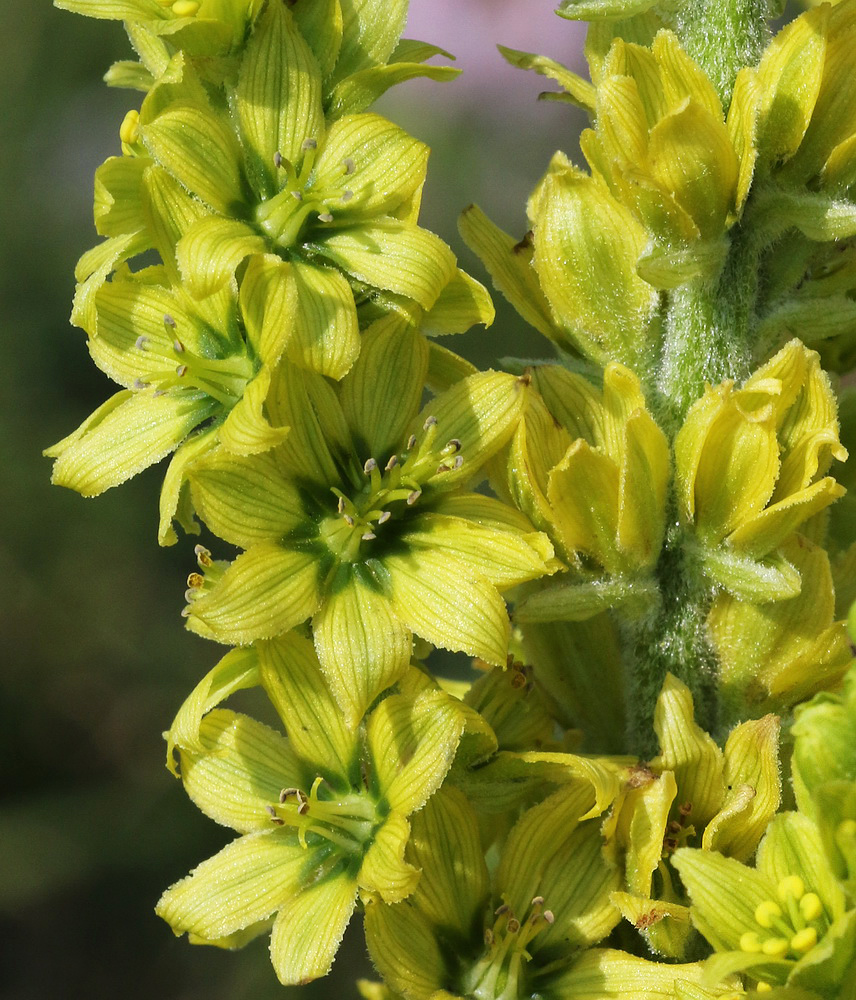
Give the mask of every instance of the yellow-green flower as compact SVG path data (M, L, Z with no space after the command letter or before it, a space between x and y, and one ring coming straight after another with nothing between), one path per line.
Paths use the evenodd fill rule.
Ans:
M856 912L826 862L818 829L808 818L798 813L784 813L774 817L759 848L755 869L716 852L684 848L675 853L674 863L691 895L693 922L717 953L706 964L711 979L741 971L765 985L803 987L822 997L843 998L847 992L840 992L856 962Z
M446 776L464 723L453 699L436 690L415 688L383 699L366 720L364 731L348 729L324 682L310 642L293 634L283 639L258 645L255 663L242 651L226 657L191 695L167 735L180 757L181 776L188 794L205 814L242 835L165 892L156 908L177 934L187 933L191 942L236 948L257 935L271 932L270 957L281 983L296 984L327 974L359 896L385 906L408 895L419 881L419 871L403 858L410 831L409 816L421 809ZM280 716L286 736L246 716L213 706L233 689L260 682Z
M808 520L843 494L843 488L827 473L834 458L843 461L848 455L839 440L835 397L816 353L793 340L738 388L730 383L708 387L702 398L692 406L675 441L678 514L681 523L693 529L702 573L738 598L759 601L782 600L799 594L800 574L783 553L782 546Z
M626 604L628 611L656 600L656 586L650 578L663 544L666 516L666 494L671 471L668 441L649 412L638 377L622 366L610 363L604 371L601 391L581 376L554 365L534 368L533 381L541 396L533 396L509 446L506 468L508 487L514 501L538 527L547 532L571 570L548 587L533 593L522 602L516 615L519 622L584 620L611 606Z
M723 750L695 722L692 695L686 686L669 674L658 699L653 722L661 753L632 773L603 828L610 856L623 871L623 889L611 896L624 917L640 931L655 952L679 958L689 951L691 929L686 895L671 865L677 848L694 846L743 861L750 859L767 826L779 806L781 794L778 754L779 720L773 715L740 724L730 733Z
M461 793L444 787L415 818L406 857L423 871L419 884L410 898L389 907L373 903L366 909L366 933L371 956L391 991L414 1000L472 998L479 1000L516 1000L536 996L549 1000L673 997L676 979L700 983L702 969L697 965L661 965L612 950L591 948L608 934L619 916L608 900L618 874L604 861L592 789L582 782L557 792L523 814L508 835L492 876L485 862L476 816Z
M245 258L269 254L270 276L258 295L296 296L297 324L305 326L319 356L306 361L313 369L341 378L359 351L356 302L379 291L402 295L428 310L455 273L455 259L443 241L415 225L428 148L376 114L352 114L326 124L322 102L322 82L319 66L285 5L269 4L245 50L230 102L231 114L211 101L185 61L177 55L170 72L147 97L141 109L138 138L143 148L204 206L204 216L191 223L179 238L176 251L183 278L192 295L203 298L227 283Z
M222 453L203 459L188 470L195 507L214 533L245 550L227 569L209 568L190 591L189 628L224 642L245 643L282 633L311 617L320 661L337 699L353 724L368 704L408 666L413 632L439 647L461 650L498 666L505 664L510 624L499 591L554 570L551 545L518 511L465 487L478 481L480 468L508 439L525 404L528 381L494 371L470 376L437 397L417 417L428 363L428 345L417 331L390 315L365 332L359 360L335 390L328 381L282 363L268 403L273 421L292 428L284 443L266 454L241 459Z

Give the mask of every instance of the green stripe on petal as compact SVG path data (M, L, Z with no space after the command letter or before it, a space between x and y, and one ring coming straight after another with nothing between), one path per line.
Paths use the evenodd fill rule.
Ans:
M265 809L278 801L281 789L304 786L308 776L284 737L268 727L244 715L221 709L215 709L202 720L199 732L199 741L203 748L201 752L185 751L181 753L181 773L185 789L197 807L216 822L242 833L271 829L271 817Z
M300 847L293 831L275 830L242 836L196 868L190 875L167 890L157 904L156 911L178 934L186 932L208 940L222 938L267 918L298 890L301 876L306 864L306 851Z
M437 939L436 929L408 899L401 903L390 906L381 902L370 901L366 903L365 918L366 941L372 961L388 985L395 993L416 1000L428 1000L447 980L447 967Z
M689 892L692 903L691 911L693 923L716 951L739 950L741 935L747 932L758 932L758 926L754 915L759 903L776 898L776 882L735 860L714 852L682 847L674 853L672 862Z
M109 157L95 172L94 213L95 225L99 234L105 236L119 236L142 229L145 224L141 199L141 188L143 175L150 163L146 157Z
M457 77L462 71L453 67L428 65L405 62L367 68L346 78L335 87L328 104L328 114L332 116L343 115L362 111L367 108L391 87L408 80L421 77L440 82L448 81Z
M407 15L408 0L340 0L343 17L343 40L332 82L337 82L347 76L369 66L386 63L395 48L404 29Z
M343 36L343 19L341 6L339 0L296 0L291 11L301 33L313 51L324 78L331 74L338 58Z
M270 946L271 960L280 982L286 985L299 985L324 975L329 971L356 903L356 884L351 878L343 875L322 880L292 896L281 909L274 924Z
M373 323L363 334L360 355L347 379L343 381L339 394L343 411L350 426L355 443L365 456L383 462L400 443L420 404L428 366L428 346L423 336L403 318L394 313Z
M155 397L150 391L115 395L106 409L102 407L73 434L50 451L58 457L53 469L52 482L71 488L85 496L95 496L110 488L118 485L165 457L196 427L213 413L216 403L197 392Z
M318 140L323 136L324 118L321 103L321 77L319 68L310 48L300 33L288 8L283 3L270 3L256 25L242 59L235 96L235 108L241 132L246 143L249 168L258 193L268 197L278 189L274 157L277 152L290 163L297 163L302 157L302 144L307 137Z
M583 954L566 969L551 979L543 991L544 1000L647 1000L673 1000L678 981L699 984L706 981L703 963L673 964L650 962L618 950L592 949Z
M389 222L384 224L364 225L317 239L315 244L320 253L357 280L381 289L409 297L425 309L430 309L456 271L455 258L448 246L435 235L421 228L400 223Z
M312 643L294 632L284 637L258 645L262 683L284 724L292 746L301 758L337 780L336 784L350 786L354 779L359 780L359 768L354 776L359 735L347 727L324 679Z
M350 727L356 727L368 707L380 693L398 680L407 669L411 654L412 636L409 630L395 615L387 597L366 584L358 566L342 566L339 571L332 591L313 620L313 634L320 665L332 692Z
M384 822L365 856L359 875L359 885L361 890L379 895L385 903L395 903L409 896L420 882L420 870L404 860L406 847L410 833L410 825L402 813L393 811Z
M360 351L359 325L353 293L346 279L332 268L310 265L295 260L292 266L297 296L293 332L287 346L288 359L302 367L334 379L340 379L350 370Z
M249 259L240 287L240 305L248 340L263 363L273 366L279 359L293 333L297 303L297 287L293 277L291 265L274 254L256 254Z
M393 609L403 623L416 634L438 647L478 656L492 665L505 666L510 627L504 602L495 589L463 563L444 552L423 549L404 555L388 556L383 563L389 573Z
M526 405L529 380L500 372L487 371L465 378L434 399L425 407L412 426L414 430L420 429L430 415L437 420L437 439L441 447L447 441L454 439L461 443L457 453L464 461L459 467L441 470L427 481L432 485L446 487L472 478L485 461L496 453L507 443L514 431Z
M193 631L196 621L217 640L235 644L245 644L261 638L270 638L285 632L309 618L315 611L320 600L317 557L312 553L286 549L273 542L262 542L241 555L230 565L212 591L190 605L188 612L188 627Z
M303 515L299 497L294 487L281 476L276 461L272 456L262 455L243 458L233 457L218 451L189 471L194 502L201 516L217 535L232 544L248 549L256 543L278 539L301 524Z
M190 751L202 751L203 745L198 734L204 715L236 691L256 686L260 683L259 664L255 649L251 648L231 649L196 686L182 705L165 737L167 741L167 767L174 775L178 774L173 749L182 749Z
M179 268L190 292L196 298L204 298L214 293L232 278L237 267L246 257L256 253L264 253L267 249L266 241L245 223L236 220L211 217L204 217L194 224L178 243L176 252Z
M153 158L165 168L185 187L216 211L229 215L244 202L244 188L240 165L241 153L233 132L222 121L204 106L187 103L168 109L147 125L141 127L141 135Z
M539 577L550 572L553 549L546 535L534 531L523 535L481 526L471 521L441 514L429 513L414 519L413 529L409 529L403 537L408 545L446 552L458 558L474 571L502 590Z
M489 893L489 878L481 843L477 816L464 795L454 787L446 786L437 792L413 818L408 856L423 873L415 903L423 914L435 925L450 926L463 938L468 939Z
M233 455L242 456L254 455L268 450L282 443L290 429L286 427L275 427L270 424L264 413L264 406L268 391L271 376L267 369L263 369L245 388L242 398L237 402L219 428L219 437L223 447Z
M464 726L464 717L453 698L439 691L427 691L414 700L404 695L394 695L383 700L369 717L366 734L380 791L394 811L407 815L420 809L442 783L452 763Z
M374 114L350 114L333 122L316 163L313 191L340 190L345 187L353 192L353 197L333 210L337 221L351 223L391 214L424 184L429 148L382 116Z

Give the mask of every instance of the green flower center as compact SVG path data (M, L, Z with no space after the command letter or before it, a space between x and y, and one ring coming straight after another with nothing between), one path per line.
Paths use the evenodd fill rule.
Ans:
M765 899L756 908L754 916L758 931L748 931L741 936L739 944L742 951L754 954L763 954L775 959L790 959L797 960L813 948L828 929L829 921L821 901L816 893L806 891L803 880L798 875L788 875L779 882L777 889L777 899Z
M411 435L403 451L393 454L382 469L375 458L369 458L364 465L365 484L359 492L350 498L337 488L331 489L338 499L336 514L322 520L320 531L322 538L330 550L343 562L354 562L369 556L365 546L372 543L386 532L397 531L422 496L425 482L434 476L460 468L463 463L460 440L452 439L438 450L434 447L437 431L437 419L430 415L424 423L422 436Z
M507 904L501 905L495 912L496 919L492 928L485 929L486 953L472 968L465 984L465 994L477 1000L516 1000L520 996L521 976L524 965L532 958L527 948L534 936L555 922L552 911L544 909L544 898L539 896L532 900L528 917L522 922L516 917Z
M317 834L351 854L361 853L369 842L377 825L377 812L375 803L359 793L351 793L323 799L319 797L319 790L326 787L323 777L317 777L313 783L309 795L296 788L288 788L281 790L278 804L266 807L272 821L277 826L287 825L296 828L301 846L307 847L306 837L308 833Z
M177 335L167 356L175 361L175 367L147 373L145 379L139 377L134 384L134 389L143 390L153 386L158 395L174 388L198 390L221 403L228 411L242 398L247 383L256 375L256 366L247 354L236 354L223 359L206 358L188 351ZM175 320L168 314L164 316L164 324L168 331L177 333ZM141 335L136 342L136 348L143 352L147 350L148 339Z
M324 188L315 188L316 179L314 168L317 151L317 140L310 138L303 142L304 156L299 169L279 153L275 155L274 163L280 176L280 190L275 196L262 202L256 209L255 215L256 221L263 231L280 246L286 249L296 245L304 228L313 216L320 223L332 223L337 212L353 198L353 191L344 184L344 179L352 174L355 168L354 162L349 158L342 162L341 183L330 184Z

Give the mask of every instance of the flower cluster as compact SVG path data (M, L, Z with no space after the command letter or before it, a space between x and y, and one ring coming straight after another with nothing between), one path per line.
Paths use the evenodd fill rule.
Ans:
M96 364L123 388L53 449L54 481L92 497L172 454L161 492L159 542L206 529L182 612L191 631L232 648L193 690L168 731L168 765L201 811L239 836L162 895L157 913L193 942L233 948L266 933L280 982L293 985L326 974L356 910L383 983L361 985L369 1000L564 1000L620 997L706 1000L772 991L787 1000L852 998L856 942L856 681L845 619L856 594L856 522L848 448L856 447L856 394L839 383L856 355L856 91L848 73L856 0L811 8L762 46L760 24L734 37L734 58L713 58L708 44L720 5L703 0L695 13L649 0L565 0L562 12L590 20L587 81L546 57L503 48L507 60L553 79L592 119L580 142L588 171L558 152L528 202L529 232L518 242L471 206L460 231L520 315L556 347L556 357L483 372L433 338L493 322L491 296L418 221L428 148L369 107L388 87L418 75L443 80L455 71L425 63L441 49L401 38L407 0L62 0L76 12L123 20L140 62L116 63L107 80L145 95L120 125L121 152L96 172L95 222L103 241L81 258L73 314ZM258 688L280 723L275 729L222 705L242 688ZM472 681L435 676L439 648L475 658Z

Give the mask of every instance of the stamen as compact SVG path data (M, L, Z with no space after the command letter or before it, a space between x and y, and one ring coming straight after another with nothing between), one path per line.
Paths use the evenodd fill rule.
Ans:
M354 194L352 190L347 189L342 192L341 199L344 202L348 202L353 198Z
M353 158L347 157L343 162L345 169L345 175L352 175L355 171L355 164Z
M292 190L290 193L293 198L298 201L303 201L303 193L299 190Z
M799 901L799 908L802 915L806 921L811 921L820 917L823 912L823 906L820 899L816 893L810 892L802 896Z
M369 530L361 535L361 539L365 541L370 541L376 539L377 535Z
M283 166L283 158L281 153L278 149L274 154L273 161L276 168L279 169Z
M364 472L367 476L372 472L377 469L377 461L373 458L369 458L364 464Z
M133 388L137 390L143 390L149 387L151 383L143 380L140 378L136 378L133 384Z
M773 900L765 900L756 907L754 915L756 922L763 928L768 929L773 927L775 919L782 917L782 910Z
M344 513L345 507L345 498L340 496L338 502L337 506L337 510L340 514Z
M333 215L328 212L324 212L318 214L318 220L323 223L329 223L333 222Z
M348 514L344 514L343 518L349 527L353 527L355 523L354 518Z
M464 459L462 455L457 455L451 467L455 470L457 470L461 468L464 462Z
M176 322L174 318L169 314L165 314L163 318L164 325L170 328L176 328Z
M421 488L413 491L407 496L406 500L407 506L412 506L420 497L422 493Z
M789 941L785 938L770 938L762 942L761 953L771 957L780 958L784 957L787 953L789 949Z
M797 932L791 939L790 944L791 949L799 953L805 953L811 950L817 944L818 936L816 928L812 927L807 927Z
M391 515L391 511L383 511L378 518L378 524L384 524L390 519Z
M406 446L406 450L409 451L413 449L416 445L417 439L415 435L411 434L409 438Z
M195 0L177 0L172 5L172 12L178 17L193 17L198 11L201 5Z
M176 338L173 343L173 347L176 353L184 353L185 347L181 341Z
M739 946L741 951L753 954L761 952L761 941L759 935L755 932L750 932L743 933L739 940Z
M385 467L385 471L389 472L398 464L398 460L397 455L393 454L389 459Z
M317 140L314 138L306 138L301 145L301 149L305 151L317 149Z
M119 131L120 142L131 146L137 140L139 133L139 112L135 110L129 110L125 116L120 126Z
M423 429L427 430L431 427L436 426L438 422L436 417L430 414L426 419L423 425Z
M779 883L777 889L777 895L782 902L787 902L789 897L799 900L805 893L805 886L802 878L796 875L790 875L783 878Z
M194 553L200 566L204 568L207 568L213 565L213 561L211 552L201 545L197 544L194 548Z
M143 335L139 335L135 342L135 348L141 351L145 350L148 342L148 338Z
M187 374L188 368L187 364L182 364L176 367L176 373L179 377L183 377Z

